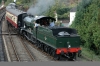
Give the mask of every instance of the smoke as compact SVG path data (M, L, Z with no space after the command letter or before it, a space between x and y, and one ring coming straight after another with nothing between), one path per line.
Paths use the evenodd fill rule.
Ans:
M37 2L35 6L33 5L28 9L27 13L29 14L36 15L40 15L49 9L49 7L54 5L55 4L55 0L37 0Z

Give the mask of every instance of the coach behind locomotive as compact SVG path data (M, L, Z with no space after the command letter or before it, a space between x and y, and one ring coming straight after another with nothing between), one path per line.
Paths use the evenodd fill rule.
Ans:
M5 17L8 22L13 26L16 28L18 28L22 27L24 23L23 23L22 19L28 14L26 12L16 9L16 4L14 3L10 3L6 8L6 16Z

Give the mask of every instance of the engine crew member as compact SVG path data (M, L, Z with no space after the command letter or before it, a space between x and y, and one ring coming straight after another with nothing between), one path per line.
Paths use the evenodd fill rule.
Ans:
M51 23L50 21L50 27L56 26L55 25L53 19Z
M40 26L40 24L35 22L34 21L35 25L34 28L35 26L35 28L39 26Z

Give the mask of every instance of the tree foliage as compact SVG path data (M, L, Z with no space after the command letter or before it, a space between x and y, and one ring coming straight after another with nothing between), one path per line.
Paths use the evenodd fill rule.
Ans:
M100 48L100 34L99 36L100 32L100 0L82 0L82 1L77 8L77 11L75 19L72 25L70 26L77 29L79 34L80 34L82 43L84 46L90 48L90 49L95 51L97 53L95 54L100 54L100 50L99 52Z
M68 19L68 15L69 15L70 8L66 6L67 2L66 0L63 1L63 2L60 0L56 0L56 2L54 6L49 7L49 9L46 13L47 17L48 16L54 17L55 16L54 14L56 11L58 15L58 19Z

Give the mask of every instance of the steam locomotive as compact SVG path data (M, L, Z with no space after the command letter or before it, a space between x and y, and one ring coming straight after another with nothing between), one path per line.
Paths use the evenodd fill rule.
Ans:
M76 59L77 52L79 54L81 53L80 42L80 36L78 35L76 30L71 28L69 28L62 26L56 26L56 25L53 27L48 26L50 25L50 21L56 22L55 21L55 19L51 17L41 16L35 16L37 17L29 15L26 12L16 9L15 5L16 7L16 4L14 3L10 3L6 8L6 13L5 17L8 23L10 23L14 28L18 29L19 33L25 37L32 42L34 42L35 45L46 52L51 55L58 60L60 60L63 56L69 59L73 59L72 60ZM41 25L35 28L34 25L35 27L35 22Z

